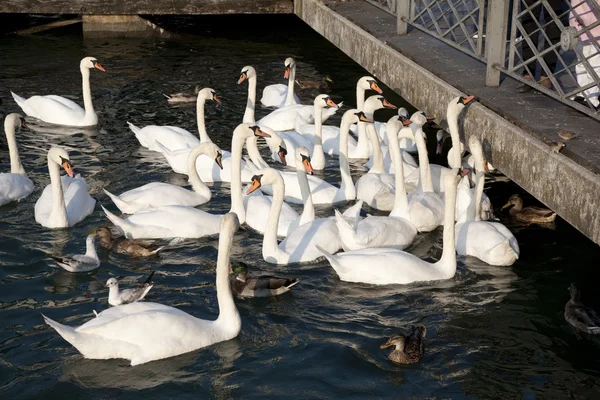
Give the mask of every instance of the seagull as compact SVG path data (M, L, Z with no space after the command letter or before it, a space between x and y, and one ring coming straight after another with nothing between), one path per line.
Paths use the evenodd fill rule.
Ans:
M94 270L100 266L100 260L96 252L95 243L96 234L94 233L88 235L86 241L86 253L83 255L69 255L61 257L56 257L52 256L51 258L55 260L58 265L69 272L86 272Z
M135 302L143 299L153 286L154 284L151 280L155 271L152 271L144 283L140 284L137 288L127 289L119 292L119 284L116 278L111 278L106 282L106 287L109 287L109 292L108 301L110 305L117 306Z

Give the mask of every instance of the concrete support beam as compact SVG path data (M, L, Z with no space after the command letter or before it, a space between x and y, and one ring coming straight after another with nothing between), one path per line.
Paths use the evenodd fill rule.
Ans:
M138 16L132 15L82 15L84 37L128 37L147 36L156 34L161 35L169 35L165 30Z
M561 154L554 154L548 145L481 104L477 103L466 108L459 123L466 143L472 134L481 139L487 159L502 172L550 208L596 243L600 245L600 176ZM318 0L295 0L302 2L300 17L310 26L376 77L417 107L434 115L439 122L445 120L447 105L452 98L465 94L329 8Z

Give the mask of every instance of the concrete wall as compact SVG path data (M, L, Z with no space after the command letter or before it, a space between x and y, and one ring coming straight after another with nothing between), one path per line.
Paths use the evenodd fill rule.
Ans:
M552 153L550 147L484 106L477 103L467 107L459 123L466 141L472 135L477 135L482 141L488 160L501 171L596 243L600 245L600 177L560 154ZM305 22L380 80L397 92L416 107L434 115L438 120L444 119L448 103L453 97L464 94L455 88L330 9L318 0L295 0L295 12Z

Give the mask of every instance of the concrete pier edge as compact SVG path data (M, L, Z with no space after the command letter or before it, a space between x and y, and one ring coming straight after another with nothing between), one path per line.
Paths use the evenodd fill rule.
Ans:
M476 102L463 112L459 125L465 145L471 135L475 135L482 141L486 158L497 168L593 241L600 245L600 176L585 168L561 154L553 153L548 145L483 105ZM418 108L436 117L438 121L445 120L447 105L451 99L464 93L400 53L331 9L318 0L295 0L294 10L297 16L377 78Z

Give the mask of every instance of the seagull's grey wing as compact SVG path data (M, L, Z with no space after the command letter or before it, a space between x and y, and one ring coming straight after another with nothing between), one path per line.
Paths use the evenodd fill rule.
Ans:
M144 286L143 288L127 289L123 290L119 295L120 299L122 300L123 304L131 303L136 301L139 300L143 293L146 288Z

